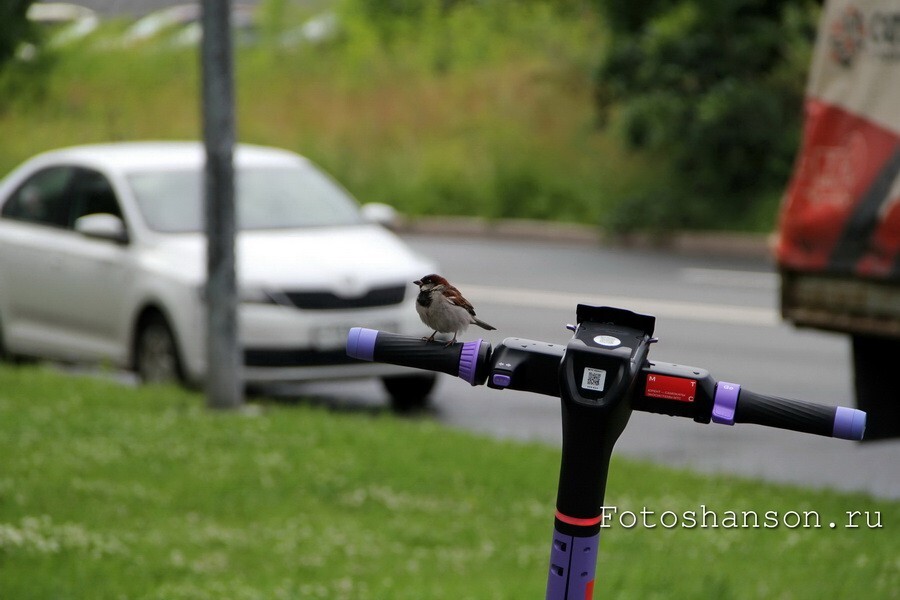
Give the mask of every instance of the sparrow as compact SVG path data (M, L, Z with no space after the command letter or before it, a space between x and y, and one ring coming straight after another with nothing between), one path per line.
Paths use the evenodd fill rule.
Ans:
M456 342L457 335L472 324L487 330L497 329L475 317L474 307L460 292L443 277L436 274L430 274L412 282L420 288L416 301L416 310L423 323L434 330L431 336L423 339L428 342L434 341L434 337L438 332L445 333L453 333L453 339L445 345L449 346Z

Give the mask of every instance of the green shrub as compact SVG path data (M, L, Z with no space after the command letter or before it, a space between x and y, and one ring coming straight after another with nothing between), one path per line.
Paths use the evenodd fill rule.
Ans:
M0 68L15 56L17 50L22 43L36 41L36 31L26 16L29 8L34 0L5 0L0 7Z
M802 98L818 7L813 1L795 0L789 3L760 0L654 2L654 10L640 15L619 1L601 1L616 28L611 44L597 72L597 99L603 124L613 124L629 147L653 152L654 156L664 156L670 175L663 205L652 208L657 222L646 223L652 228L663 223L693 227L719 226L724 213L732 223L744 223L753 213L757 199L785 186L799 138ZM636 201L635 196L618 205L623 217L612 216L612 221L629 222ZM640 204L646 204L654 193L642 190ZM633 228L641 228L643 223L632 223Z

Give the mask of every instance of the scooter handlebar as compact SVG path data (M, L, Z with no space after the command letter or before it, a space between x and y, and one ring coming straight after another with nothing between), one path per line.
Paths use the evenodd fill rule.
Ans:
M857 441L863 439L866 423L866 413L859 410L840 406L836 407L762 394L743 389L738 385L719 382L712 417L713 422L731 425L735 423L751 423L806 433ZM729 386L736 389L725 389Z
M349 332L346 347L348 356L362 360L386 363L445 373L456 376L473 385L483 384L487 376L485 368L490 354L490 345L479 339L471 342L447 344L436 342L427 342L422 339L354 326Z
M650 361L644 369L632 406L636 410L693 418L697 422L731 425L738 423L751 423L812 434L859 441L863 438L866 424L866 413L857 409L829 406L763 394L749 390L738 384L716 380L704 369L654 361Z
M850 440L862 440L865 431L866 413L853 408L828 406L753 392L737 384L717 381L703 369L650 360L642 371L631 407L636 410L693 418L697 422L722 424L749 423ZM365 328L355 327L349 331L346 348L348 356L362 360L386 363L445 373L458 377L474 386L485 384L496 389L515 389L557 396L560 392L557 370L565 352L562 346L509 337L495 350L483 340L447 344Z

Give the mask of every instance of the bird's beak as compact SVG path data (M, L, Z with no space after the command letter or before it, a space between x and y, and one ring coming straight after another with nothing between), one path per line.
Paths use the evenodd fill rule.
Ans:
M413 283L421 288L422 282L421 280L417 280L413 282Z

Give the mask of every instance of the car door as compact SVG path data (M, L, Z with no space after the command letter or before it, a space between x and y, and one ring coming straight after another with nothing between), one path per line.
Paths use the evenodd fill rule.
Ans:
M27 178L4 204L0 213L0 294L5 345L13 352L40 356L55 355L54 314L56 301L47 289L57 278L61 269L61 253L57 241L68 219L68 210L66 193L74 172L73 167L50 167L39 171Z
M110 213L121 218L122 212L112 187L106 177L97 171L76 167L56 167L39 172L27 180L13 195L0 212L4 228L0 273L8 316L4 325L4 336L11 351L74 360L110 360L121 365L127 355L127 292L131 278L129 245L84 236L73 229L77 217L99 212Z

